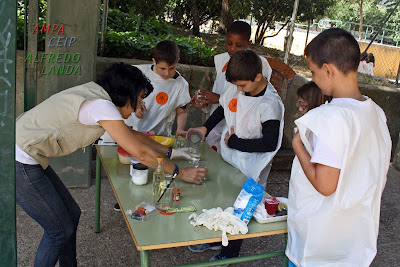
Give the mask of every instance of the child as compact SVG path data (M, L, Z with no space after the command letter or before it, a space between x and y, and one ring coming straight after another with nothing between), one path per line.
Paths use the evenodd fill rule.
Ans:
M172 132L172 127L176 115L177 124L176 137L185 129L187 118L187 111L186 106L190 101L189 87L187 82L176 70L179 59L179 51L177 45L171 41L166 40L158 43L154 50L153 64L136 65L150 80L155 90L143 101L142 109L137 109L136 116L132 116L125 122L129 125L141 131L154 131L156 135L170 136Z
M199 105L193 104L193 106L204 107L208 104L210 104L208 109L202 109L211 115L219 105L219 99L222 94L228 90L236 91L236 86L226 80L226 73L227 65L230 58L235 51L246 49L251 45L250 36L251 38L251 28L249 24L243 21L235 21L228 27L225 44L227 52L217 55L214 58L215 67L217 75L212 91L199 91L199 100L203 104ZM206 140L209 145L219 147L222 130L225 124L224 120L216 126L209 134ZM272 70L267 61L264 57L260 57L262 64L262 75L269 81L272 71Z
M323 95L321 89L312 81L305 84L297 89L298 105L298 109L302 116L303 115L308 111L325 103L328 101L329 102L332 98L328 96Z
M371 53L369 53L366 59L367 66L366 67L366 74L373 76L374 74L373 70L374 68L375 63L373 62L375 62L374 55Z
M358 68L358 72L365 74L367 73L367 61L368 53L364 52L363 51L360 55L360 60Z
M226 124L223 130L220 144L222 158L239 169L248 177L252 177L265 187L273 158L280 147L283 133L283 123L284 107L281 99L274 88L262 74L262 63L259 55L250 50L239 50L234 53L229 62L226 73L226 79L236 86L237 90L228 90L219 99L220 105L202 127L197 128L206 136L222 119L226 118ZM241 240L228 243L228 247L224 247L218 255L213 258L215 260L239 256ZM216 249L216 244L205 244L188 247L195 252L201 252L208 249Z
M16 121L16 151L15 155L16 181L16 200L23 210L43 227L44 234L37 251L35 262L35 266L54 266L58 260L60 266L77 266L76 255L76 234L81 212L80 208L58 176L49 165L50 158L64 156L69 154L96 141L106 130L115 141L129 153L141 162L149 167L156 168L157 164L156 157L160 155L169 155L171 159L183 155L182 151L174 149L171 151L166 147L139 133L128 128L122 120L128 118L140 103L153 89L151 84L141 71L130 65L121 63L112 65L108 70L103 73L97 82L89 82L60 92L52 96L18 117ZM186 168L180 169L169 161L164 161L164 170L168 173L177 173L179 178L188 182L200 184L206 174L207 170L203 168Z
M288 216L287 222L289 235L286 253L292 265L301 266L368 266L376 255L379 224L380 202L390 161L391 141L384 112L368 97L361 95L358 85L357 75L360 53L358 43L351 34L341 29L333 28L324 31L314 38L306 47L305 54L314 81L321 89L323 93L334 97L331 102L309 111L303 116L295 121L299 131L294 135L292 143L296 156L293 162L289 187Z

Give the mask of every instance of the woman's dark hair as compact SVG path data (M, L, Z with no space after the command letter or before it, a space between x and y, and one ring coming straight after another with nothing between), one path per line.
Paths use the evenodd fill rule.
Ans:
M320 88L312 81L305 84L297 89L297 96L303 98L306 102L307 100L307 109L310 110L323 104L327 101L329 102L332 98L331 96L327 96L323 94Z
M129 99L132 108L136 111L137 101L138 97L143 90L144 92L144 98L148 96L153 90L153 87L149 80L138 68L128 64L124 63L115 63L108 69L97 79L96 83L100 85L109 95L112 101L112 103L119 107L123 107Z
M233 53L233 54L229 61L226 72L226 77L227 81L231 82L240 81L250 81L254 82L255 79L258 73L262 73L262 63L260 58L258 54L250 50L244 49L243 50L239 50Z

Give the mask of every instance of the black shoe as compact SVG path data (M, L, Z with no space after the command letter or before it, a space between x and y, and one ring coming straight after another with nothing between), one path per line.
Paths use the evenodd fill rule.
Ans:
M114 210L116 211L120 211L120 208L119 203L116 203L114 206Z

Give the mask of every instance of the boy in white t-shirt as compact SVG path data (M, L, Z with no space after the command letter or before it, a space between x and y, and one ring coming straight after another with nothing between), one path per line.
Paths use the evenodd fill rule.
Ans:
M155 90L143 101L142 108L137 110L126 122L129 126L132 126L140 131L154 131L156 135L169 136L172 134L172 127L176 116L177 124L176 136L180 134L185 128L187 120L187 105L190 101L189 87L187 82L179 73L176 69L179 59L179 50L176 44L171 41L166 40L158 43L154 49L153 58L153 64L136 65L150 80Z
M360 50L357 42L351 34L342 29L332 28L321 33L308 44L305 50L305 55L312 74L312 79L321 89L324 94L334 97L331 102L311 110L295 121L299 131L294 135L292 143L296 156L293 162L289 187L288 216L288 244L285 252L290 261L289 266L369 266L376 255L381 196L386 182L386 177L390 161L391 141L383 110L369 98L361 94L358 86L357 73L360 55Z
M225 42L226 52L215 56L214 59L215 67L217 75L213 87L212 91L208 91L200 90L198 94L198 99L192 99L197 103L202 103L200 104L192 104L193 106L201 108L207 113L211 115L219 105L219 97L229 90L236 91L236 86L226 80L226 73L227 65L233 53L238 50L247 49L251 44L250 38L251 36L251 27L247 22L241 21L234 21L228 28ZM225 120L223 120L210 132L206 140L209 145L219 148L219 144L222 130L225 124ZM271 76L272 70L265 58L260 56L262 64L262 75L269 81Z

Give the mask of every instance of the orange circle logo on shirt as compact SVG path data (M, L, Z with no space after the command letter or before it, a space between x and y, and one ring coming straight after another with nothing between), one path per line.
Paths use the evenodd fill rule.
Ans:
M156 102L161 105L163 105L167 103L168 101L168 94L164 92L161 92L157 94L156 97Z
M229 61L224 65L224 66L222 70L222 72L224 72L228 69L227 68Z
M233 98L229 103L229 110L232 112L236 112L237 110L237 98Z

